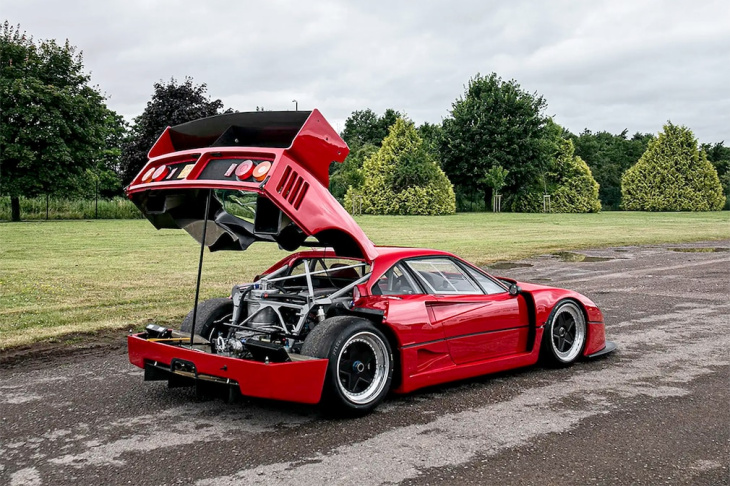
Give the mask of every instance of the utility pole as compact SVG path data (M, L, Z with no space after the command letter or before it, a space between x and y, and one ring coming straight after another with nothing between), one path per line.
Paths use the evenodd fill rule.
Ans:
M295 111L298 111L298 101L295 99L293 99L292 102L295 103Z

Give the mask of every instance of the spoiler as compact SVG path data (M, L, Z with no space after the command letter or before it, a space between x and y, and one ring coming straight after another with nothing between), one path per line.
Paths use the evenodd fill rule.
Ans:
M150 159L180 151L218 147L250 147L287 149L325 188L329 185L329 167L332 161L343 162L350 151L346 144L323 117L317 109L310 111L279 111L230 113L205 118L166 128L147 155Z

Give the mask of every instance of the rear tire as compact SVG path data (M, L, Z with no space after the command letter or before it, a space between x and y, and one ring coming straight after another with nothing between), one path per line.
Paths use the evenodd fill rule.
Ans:
M587 341L587 326L585 317L580 305L571 300L564 300L555 306L545 327L541 345L541 355L543 362L549 366L558 367L569 366L581 356Z
M300 354L329 360L322 396L321 405L329 412L360 415L372 411L382 400L389 391L392 380L394 362L390 345L386 337L369 320L348 316L338 316L326 320L317 325L304 341Z
M216 338L218 333L225 330L226 326L216 325L216 322L233 313L233 303L231 299L225 298L214 298L199 303L197 310L195 335L196 334L212 342ZM181 326L181 332L190 334L192 326L193 312L192 309L184 319Z

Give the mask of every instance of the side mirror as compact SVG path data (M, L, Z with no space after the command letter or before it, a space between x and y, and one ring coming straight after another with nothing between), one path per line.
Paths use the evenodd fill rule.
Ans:
M514 283L512 283L509 287L509 294L512 296L516 296L521 293L521 288Z

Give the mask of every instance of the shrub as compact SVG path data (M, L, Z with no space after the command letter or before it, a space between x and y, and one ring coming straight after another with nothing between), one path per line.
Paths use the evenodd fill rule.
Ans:
M579 213L600 212L601 204L598 197L599 186L593 177L590 168L581 158L574 155L573 141L560 138L556 143L558 148L544 176L543 187L534 186L527 186L510 198L507 205L513 212L543 212L543 195L544 191L551 195L550 207L552 212L561 213Z
M538 186L521 190L512 196L508 196L505 206L512 212L535 213L543 211L543 192Z
M574 155L574 147L571 140L561 139L558 143L558 151L551 164L546 178L551 196L551 212L566 213L579 213L600 212L601 204L598 197L599 191L599 185L593 177L590 168L581 158Z
M391 128L380 149L365 160L363 167L363 176L364 182L360 191L351 186L346 194L344 207L351 211L353 198L356 194L362 195L362 212L370 214L434 215L443 214L453 214L455 210L455 197L452 185L431 154L425 147L412 122L399 118Z
M622 177L622 204L624 209L648 211L698 211L721 210L725 202L725 197L716 170L708 160L705 151L699 152L697 141L687 127L674 125L669 121L656 139L650 142L646 151L635 165L628 169Z
M330 177L329 191L339 200L342 201L349 187L352 186L357 190L362 186L363 182L362 168L365 160L377 152L378 148L374 145L370 144L364 144L353 149L342 164L333 163L333 171Z

